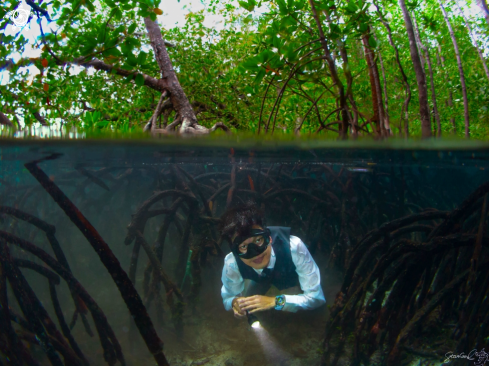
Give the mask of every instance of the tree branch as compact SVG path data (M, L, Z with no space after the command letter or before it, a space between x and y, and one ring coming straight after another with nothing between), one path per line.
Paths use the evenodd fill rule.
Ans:
M26 2L31 8L40 13L49 21L51 21L48 11L42 8L31 0L26 0Z
M4 113L0 112L0 124L8 126L13 127L13 123L10 120Z
M48 126L48 124L46 120L44 118L38 111L34 112L33 113L33 114L37 121L40 122L42 126Z
M90 61L85 61L83 56L76 59L71 63L86 67L92 67L98 70L106 71L110 73L114 69L116 74L122 76L136 75L141 74L144 79L144 84L152 89L162 92L166 91L161 81L151 76L145 74L127 70L116 68L112 65L107 64L98 59L95 58Z

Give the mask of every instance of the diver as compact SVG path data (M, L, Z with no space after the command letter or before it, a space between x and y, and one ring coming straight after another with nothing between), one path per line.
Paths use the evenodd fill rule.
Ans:
M263 223L263 212L251 201L242 206L230 209L222 215L219 229L222 235L230 241L232 252L226 256L222 273L222 281L223 285L221 291L224 306L226 310L233 310L235 318L243 318L250 314L271 309L291 312L295 312L300 309L309 310L317 308L326 302L321 286L319 269L307 248L300 238L290 235L290 227L266 227ZM296 295L281 294L277 296L265 296L272 285L282 292L287 289L292 290Z

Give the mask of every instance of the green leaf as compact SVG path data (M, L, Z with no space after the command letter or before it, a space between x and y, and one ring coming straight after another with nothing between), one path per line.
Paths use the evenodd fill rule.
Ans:
M113 38L105 42L105 48L110 48L115 47L118 42L118 38L116 37L114 38Z
M130 25L127 31L129 35L130 34L134 33L134 32L137 26L136 23L134 23Z
M149 7L148 5L144 3L140 3L139 6L140 10L145 14L149 12Z
M135 68L129 64L127 62L125 63L120 67L123 69L129 71L131 71Z
M133 80L134 76L134 74L131 74L126 77L125 76L125 80L124 83L128 83Z
M334 33L341 34L341 29L337 24L333 23L330 24L331 33Z
M291 26L296 26L297 22L297 21L294 17L290 16L286 16L282 21L283 25L286 26L289 33L291 33L295 30L290 29Z
M152 21L156 21L157 16L153 11L149 16Z
M377 47L377 43L375 39L371 36L370 35L368 42L370 46L370 47L375 48Z
M104 120L102 121L100 121L96 123L96 127L99 128L103 128L107 126L109 123L110 125L110 121Z
M126 29L125 25L121 24L123 25L121 25L114 30L112 34L115 36L120 35L118 34L123 34L125 29Z
M146 53L142 51L141 51L138 56L137 59L137 64L141 66L142 65L145 63L147 57L147 53Z
M298 55L296 51L295 53L295 47L294 45L290 45L286 53L286 56L288 61L293 63L294 62L298 59Z
M122 44L121 47L122 54L126 56L132 54L132 51L133 47L131 46L126 42Z
M250 23L253 19L252 15L250 13L248 16L243 19L244 24L246 24Z
M295 3L295 10L298 11L302 10L304 7L306 3L306 0L300 0Z
M90 0L86 0L85 5L87 9L91 12L94 12L95 11L95 7L93 5Z
M121 20L122 18L122 11L118 8L116 8L116 10L114 14L114 18L117 20Z
M347 11L351 13L355 13L358 9L358 8L353 2L349 2L346 8Z
M277 4L279 5L279 9L280 13L284 15L288 13L287 5L286 4L284 0L277 0Z
M132 47L136 47L140 46L140 42L135 38L131 37L127 37L126 39L127 43L131 45Z
M108 30L104 27L106 26L102 26L99 31L97 38L97 43L101 44L104 43L104 40L107 36Z
M121 52L116 48L111 48L106 50L102 53L104 57L112 56L116 56L117 57L121 56Z
M96 122L100 119L101 113L98 111L94 111L96 112L93 112L92 118L92 122Z
M134 67L138 65L138 61L134 55L132 54L130 54L126 56L126 61L130 66Z
M138 87L140 87L144 85L144 77L140 74L139 73L136 77L135 82Z
M278 37L273 37L272 43L274 47L275 47L280 50L281 46L281 39Z
M260 84L264 77L266 73L266 71L262 66L256 75L254 82L255 86L256 85Z
M86 44L80 51L81 55L86 55L90 54L94 50L95 46L91 44Z
M256 1L254 0L248 0L248 2L242 1L238 1L239 5L248 11L251 12L254 10L256 3Z
M273 58L274 53L267 49L266 49L256 56L256 59L257 63L264 63L270 59L272 56Z
M92 123L92 113L90 112L86 112L84 117L84 121L86 124L91 125Z
M247 70L254 71L259 69L258 63L256 59L252 58L252 59L245 60L241 65Z

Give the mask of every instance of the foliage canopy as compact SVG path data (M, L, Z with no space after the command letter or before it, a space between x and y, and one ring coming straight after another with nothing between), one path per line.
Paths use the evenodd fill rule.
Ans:
M349 134L406 135L455 134L485 138L489 131L489 72L487 68L489 22L482 11L475 16L469 16L476 8L456 0L391 1L387 0L316 1L312 0L228 1L206 0L206 11L187 13L185 26L168 29L161 28L155 20L166 10L159 0L56 0L49 2L26 0L32 14L25 28L16 28L7 13L25 5L19 1L7 0L0 9L1 22L0 69L10 77L0 87L0 123L22 126L59 123L84 129L107 129L124 132L146 128L162 132L194 126L194 131L203 131L220 122L234 130L244 130L259 133L287 132L328 134L345 136ZM221 15L224 26L219 29L205 26L205 16ZM23 57L28 46L39 48L39 56L34 58ZM35 45L30 44L26 34L30 28L39 34ZM27 68L32 64L40 71L30 83ZM151 33L155 24L162 35ZM161 36L167 46L157 44Z

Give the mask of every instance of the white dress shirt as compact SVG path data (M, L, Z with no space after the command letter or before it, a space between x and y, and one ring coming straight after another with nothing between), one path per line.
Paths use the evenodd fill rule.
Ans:
M299 278L300 286L304 293L297 295L285 295L285 305L283 311L295 312L300 309L310 310L318 307L326 302L320 283L320 274L319 269L307 248L300 238L290 235L290 242L291 256ZM227 311L232 310L232 302L234 298L241 295L244 289L244 280L240 273L233 253L229 253L226 257L222 273L222 281L223 285L221 291L224 306ZM270 262L266 268L273 269L276 261L276 257L272 246ZM254 269L259 275L263 270Z

